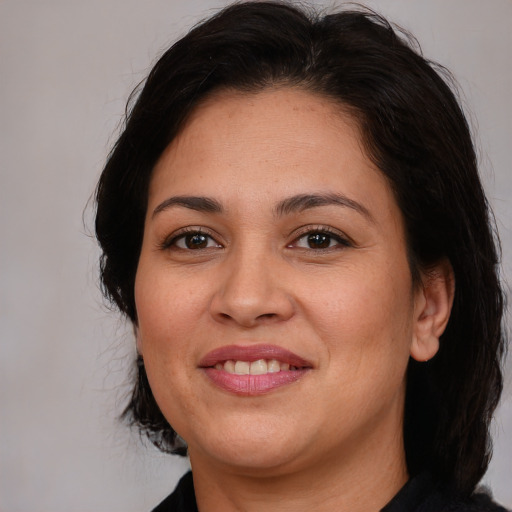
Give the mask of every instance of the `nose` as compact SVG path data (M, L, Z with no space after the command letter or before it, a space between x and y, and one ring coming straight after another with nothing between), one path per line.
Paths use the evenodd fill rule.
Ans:
M226 259L220 282L211 302L211 314L218 321L225 323L233 323L245 328L254 327L263 324L286 321L294 315L295 306L291 294L287 292L285 283L283 263L278 261L279 258L273 258L260 252L245 250Z

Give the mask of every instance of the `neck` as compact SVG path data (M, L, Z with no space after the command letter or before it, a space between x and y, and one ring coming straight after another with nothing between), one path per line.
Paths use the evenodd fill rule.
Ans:
M337 452L328 457L309 464L303 469L278 468L271 471L267 469L263 471L231 469L215 462L206 460L191 451L190 455L194 478L194 484L199 512L255 512L264 510L301 512L306 511L324 512L335 510L341 512L376 512L386 505L408 480L402 436L387 443L372 444L365 450L345 450L343 454Z

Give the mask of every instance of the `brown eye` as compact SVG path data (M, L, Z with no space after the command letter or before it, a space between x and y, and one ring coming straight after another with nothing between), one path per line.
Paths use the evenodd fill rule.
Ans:
M328 234L324 233L312 233L307 236L307 243L310 248L315 249L322 249L330 247L332 237Z
M206 249L214 247L221 247L212 237L202 232L190 232L181 235L177 237L171 242L170 246L174 246L180 249L189 250L197 250Z
M302 249L321 250L340 248L348 247L352 246L351 242L340 234L332 232L326 229L317 230L317 229L305 233L296 239L289 247L293 247Z
M188 249L202 249L208 247L208 238L205 234L197 233L196 234L192 234L184 236L184 243Z

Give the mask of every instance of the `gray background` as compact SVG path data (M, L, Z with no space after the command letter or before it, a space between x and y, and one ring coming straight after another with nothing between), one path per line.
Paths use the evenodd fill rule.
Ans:
M0 0L0 378L0 510L4 512L142 511L148 510L170 491L187 462L159 454L156 450L141 446L137 436L115 421L128 395L128 369L134 349L130 328L104 306L98 290L96 261L98 253L89 230L82 225L82 215L120 121L129 91L144 77L157 54L195 22L228 2L213 0L167 1L159 0ZM512 138L512 0L374 0L366 3L416 34L426 55L448 66L459 79L463 92L463 100L478 140L483 177L496 214L503 244L504 275L510 284L512 261L512 200L511 148ZM512 385L509 365L505 396L493 429L495 436L495 456L486 480L500 501L512 508ZM91 226L91 208L85 210L85 223Z

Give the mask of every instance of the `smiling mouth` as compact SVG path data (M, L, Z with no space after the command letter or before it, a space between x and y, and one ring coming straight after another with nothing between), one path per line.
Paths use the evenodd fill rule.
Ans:
M203 368L214 368L220 371L224 371L230 374L241 375L259 375L304 369L311 369L313 365L298 355L286 349L275 345L261 344L253 345L231 345L218 348L210 352L201 359L199 366Z
M230 374L241 375L259 375L270 374L289 371L296 371L302 368L285 362L281 362L276 359L272 359L268 360L264 359L260 359L255 361L229 360L215 364L214 368L217 370L224 371Z
M293 383L301 379L313 369L313 365L296 354L275 345L251 345L247 346L233 345L213 350L202 359L199 366L214 385L222 390L236 395L251 396L265 394Z

